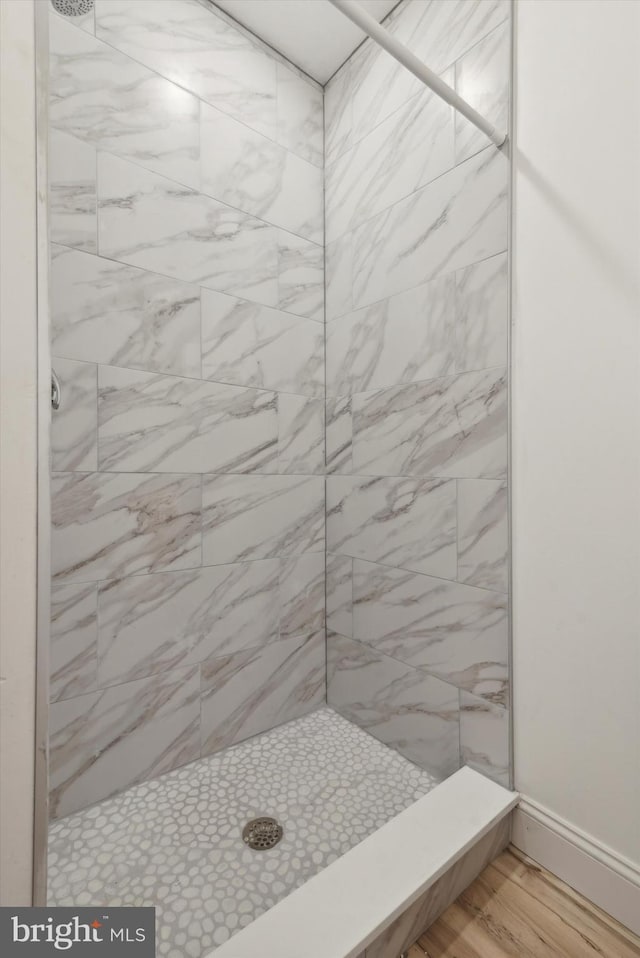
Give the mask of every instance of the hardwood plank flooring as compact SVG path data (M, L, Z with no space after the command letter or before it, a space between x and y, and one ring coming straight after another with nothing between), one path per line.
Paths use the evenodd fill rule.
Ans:
M640 958L640 939L555 877L511 847L488 867L408 952L409 958L538 958Z

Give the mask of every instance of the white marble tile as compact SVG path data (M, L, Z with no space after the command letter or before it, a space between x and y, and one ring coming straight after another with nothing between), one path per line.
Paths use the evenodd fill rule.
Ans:
M51 242L91 252L97 252L96 147L52 128L49 132L49 217Z
M324 631L309 636L281 638L265 647L207 660L201 666L201 718L202 754L206 755L302 715L321 705L325 699L325 664Z
M353 634L355 638L372 645L375 649L409 665L423 670L451 684L498 703L504 703L508 680L508 613L506 597L501 594L355 559L353 595Z
M91 692L66 701L53 703L50 709L50 746L51 814L57 818L110 796L135 783L160 774L199 757L199 689L197 668L184 668L101 691Z
M463 691L460 694L460 741L462 762L507 788L509 787L510 746L509 741L509 712L504 708L497 707L480 698Z
M200 291L197 287L99 257L53 245L52 250L51 273L52 350L54 355L85 361L146 369L178 375L200 377Z
M326 242L331 242L430 182L454 165L454 124L452 108L430 91L424 89L326 168Z
M347 394L433 378L454 372L455 348L455 284L453 275L448 275L347 314L326 325L326 381L328 394Z
M277 139L280 144L297 155L321 168L324 166L323 140L323 91L280 62L277 65Z
M502 253L456 272L455 278L456 290L456 312L455 333L456 371L465 371L507 364L508 344L508 266L507 253Z
M331 79L325 87L324 96L325 144L325 163L332 162L351 146L353 133L351 89L351 59L349 59Z
M100 468L104 471L135 472L277 472L278 432L276 394L272 392L111 367L100 366L98 379L99 397L98 419Z
M323 477L285 476L237 476L205 476L203 482L203 555L205 564L214 564L252 559L293 555L324 550L324 481Z
M98 153L98 217L100 254L112 259L220 291L235 294L269 305L277 305L277 230L264 222L110 154Z
M349 719L423 768L438 776L447 777L460 766L458 692L453 687L377 652L361 643L331 632L328 636L328 661L327 668L328 702Z
M289 313L209 290L202 289L202 377L218 382L300 394L320 398L324 395L324 331L321 325Z
M456 486L454 480L431 480L408 478L395 478L327 476L327 550L332 553L346 555L445 578L455 578L457 565L456 546Z
M323 631L325 624L325 557L323 553L318 552L280 559L280 635L302 635Z
M352 579L353 560L347 556L326 554L326 622L327 628L350 638L353 634Z
M400 108L423 89L419 80L378 45L373 42L366 41L351 58L351 82L352 142L356 143L377 127L380 123ZM393 18L387 18L384 25L387 29L393 22Z
M323 243L323 174L320 168L209 105L203 104L201 127L202 136L201 151L202 191L231 206L318 243Z
M153 476L138 474L95 473L91 474L55 473L52 477L52 573L59 580L86 581L144 572L188 568L201 565L201 501L200 478L181 475Z
M278 560L267 560L152 575L141 575L100 583L98 595L99 630L98 685L104 687L130 681L185 665L196 664L211 656L228 654L264 645L278 636L279 607L278 592Z
M464 267L506 249L508 220L507 200L508 159L495 148L489 147L387 210L377 215L354 231L353 295L355 307L367 304L420 284L440 274Z
M353 233L348 233L332 243L326 244L325 251L326 321L330 321L349 312L353 309L352 287Z
M50 660L49 666L50 678L49 694L51 703L95 690L97 686L97 608L96 585L92 583L74 583L65 585L53 585L51 591Z
M508 133L509 113L510 48L510 22L505 21L469 50L455 65L455 89L460 96L499 130ZM455 114L456 163L461 162L485 147L487 143L487 137L460 114Z
M276 61L242 31L217 15L213 6L201 4L194 0L96 0L96 35L115 47L256 130L275 139L276 129Z
M324 400L282 393L278 397L278 463L279 471L284 474L324 474L325 469Z
M353 435L352 412L352 400L350 396L336 397L328 396L326 403L326 470L328 474L347 474L352 472L353 464L352 449Z
M354 471L364 475L414 475L468 478L502 478L507 472L507 404L506 369L497 368L353 395L353 451Z
M149 169L196 188L199 184L199 101L193 95L169 82L100 40L74 28L68 21L52 15L50 23L50 124L53 129L69 133L95 147L116 153Z
M93 364L83 363L54 357L52 363L61 387L61 408L52 411L51 428L51 466L54 471L69 471L88 472L97 470L98 455L97 436L97 367Z
M506 482L479 479L473 480L458 480L458 579L469 584L506 593L508 589L508 491Z
M324 323L324 248L291 233L278 230L278 275L279 305L281 309Z

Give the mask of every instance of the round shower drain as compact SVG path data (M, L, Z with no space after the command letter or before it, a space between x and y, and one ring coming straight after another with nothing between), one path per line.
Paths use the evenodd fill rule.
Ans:
M94 0L52 0L52 4L57 12L64 16L68 16L72 17L85 15L91 11L94 4Z
M243 841L251 848L257 850L267 850L273 848L281 839L283 835L283 828L276 820L270 817L261 817L249 821L245 826L242 833Z

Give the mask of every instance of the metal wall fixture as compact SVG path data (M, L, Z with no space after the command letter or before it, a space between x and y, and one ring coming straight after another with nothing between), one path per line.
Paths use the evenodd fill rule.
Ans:
M83 16L89 13L93 8L94 4L94 0L51 0L53 8L61 15L70 17Z
M333 6L359 27L400 63L446 102L452 106L478 128L498 147L502 146L507 138L506 132L499 130L479 113L452 88L442 80L405 46L354 0L329 0Z
M62 394L59 380L53 368L51 370L51 405L53 410L58 410L60 407Z

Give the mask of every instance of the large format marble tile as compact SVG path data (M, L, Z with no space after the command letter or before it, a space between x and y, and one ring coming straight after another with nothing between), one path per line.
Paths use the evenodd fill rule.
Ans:
M420 766L443 778L454 772L460 766L458 693L455 688L379 653L361 643L331 632L328 637L327 687L329 704L349 719Z
M292 314L209 290L202 290L202 377L219 382L319 397L324 396L324 331L321 325Z
M328 476L327 481L327 550L332 553L346 555L451 579L455 578L457 569L456 540L456 483L452 480L430 480L410 478L368 478L344 476Z
M213 6L201 4L196 0L96 0L96 35L140 62L145 64L230 115L274 139L276 134L276 61L245 33L217 15Z
M352 116L351 81L351 57L330 80L324 90L325 155L325 164L331 163L351 146L353 129Z
M324 550L324 479L320 477L290 476L219 476L204 476L203 483L203 555L205 564L214 564L252 559L293 555Z
M277 305L278 288L277 275L277 230L263 221L231 208L211 198L107 153L98 153L98 217L100 253L110 258L223 292L227 292L270 305Z
M355 308L420 284L440 274L463 267L507 249L508 159L493 147L489 147L387 210L377 215L354 231L353 295Z
M469 693L462 691L460 695L460 739L462 763L477 770L505 787L509 788L510 744L509 712Z
M455 88L457 93L499 130L507 133L509 120L510 42L510 23L506 20L467 52L455 65ZM461 162L486 146L488 137L456 111L455 120L456 162Z
M96 147L52 128L49 132L49 150L48 167L49 183L48 204L50 235L51 242L90 252L97 252L97 210Z
M105 471L136 472L277 472L277 442L278 436L276 395L271 392L110 367L99 367L99 467Z
M84 472L97 470L98 453L97 440L97 367L93 364L78 362L54 357L52 363L61 387L61 408L52 412L51 427L51 466L54 471L75 471Z
M298 556L291 556L280 560L280 635L298 635L315 633L325 629L325 556L321 551Z
M196 569L184 572L134 576L100 583L98 595L99 631L98 685L103 687L133 680L189 664L195 664L210 656L228 654L264 645L278 636L279 609L278 592L279 565L277 559Z
M207 660L201 667L201 718L202 754L206 755L284 722L298 717L323 704L325 700L325 661L324 632L319 632L310 636L281 638L265 647Z
M506 252L459 270L455 276L456 295L455 350L456 371L460 372L507 364L508 346L508 261Z
M326 321L328 322L353 310L352 285L353 241L353 233L348 233L331 243L325 245L325 277Z
M52 351L54 355L85 361L146 369L179 375L200 377L200 291L197 287L146 271L88 254L53 245L52 249L51 274Z
M278 471L285 474L325 474L325 450L324 417L325 405L323 399L281 393L278 397Z
M199 677L197 668L185 668L100 691L91 692L66 701L53 703L50 709L50 745L51 813L57 818L110 796L136 783L160 774L199 757Z
M425 87L418 94L349 150L326 167L326 228L327 242L331 242L425 185L454 165L454 133L452 108Z
M317 243L323 243L323 175L321 169L269 139L207 104L202 104L201 140L202 191L235 208L258 217Z
M342 316L338 321L328 322L326 332L326 381L328 394L347 394L433 378L454 372L455 343L455 283L453 275L448 275Z
M498 368L353 395L353 451L354 471L364 475L415 475L469 478L502 478L507 472L507 402L506 369Z
M499 703L504 703L508 678L508 613L506 596L488 591L355 559L353 593L353 634L355 638L372 645L375 649L409 665L423 670L451 684Z
M201 494L199 477L180 475L152 476L139 474L90 473L54 473L52 477L52 574L60 580L88 581L143 572L190 568L201 564Z
M50 680L49 695L52 702L74 697L97 689L97 600L95 583L72 583L52 586L51 593L50 650L49 676Z
M277 63L277 140L282 146L322 169L324 165L323 141L323 90L307 80L281 62Z
M278 234L278 303L281 309L300 315L319 322L324 322L324 247L279 229Z
M326 470L328 474L347 474L352 472L353 464L352 447L353 441L352 400L351 396L334 397L328 396L326 402Z
M58 17L50 17L50 124L53 129L63 131L102 149L108 150L173 179L197 188L199 183L199 101L193 95L169 82L113 48Z
M327 628L344 636L352 637L353 633L353 608L352 597L353 561L351 557L326 553L326 622Z
M469 584L506 593L508 589L508 491L506 482L477 479L477 480L458 480L458 579Z

